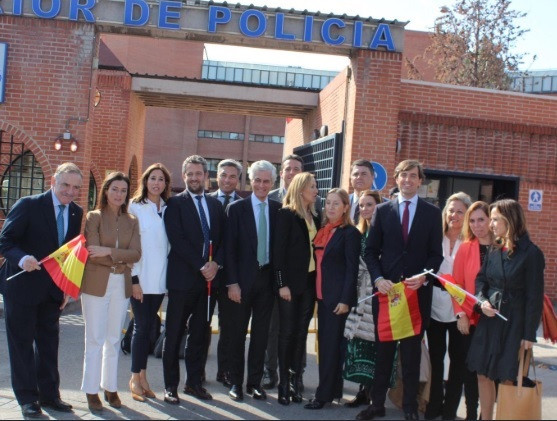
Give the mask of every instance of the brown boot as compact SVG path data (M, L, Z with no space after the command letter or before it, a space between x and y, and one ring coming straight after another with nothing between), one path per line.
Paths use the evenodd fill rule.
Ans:
M98 394L86 394L89 410L92 412L99 412L103 410L103 406Z
M121 408L121 402L117 392L111 392L104 390L104 395L105 401L107 401L109 405L110 406L114 408Z

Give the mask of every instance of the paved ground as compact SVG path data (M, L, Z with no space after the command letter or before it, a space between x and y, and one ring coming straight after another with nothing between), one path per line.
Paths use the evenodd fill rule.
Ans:
M285 408L276 402L276 389L270 393L267 401L259 402L246 395L243 403L232 402L227 396L227 390L214 380L216 372L216 359L215 354L217 334L213 339L207 366L207 388L215 399L208 403L197 400L181 394L182 401L179 406L171 406L162 402L162 360L150 357L148 369L152 388L157 394L158 399L143 403L133 401L126 388L129 379L130 357L122 354L120 359L119 374L120 395L124 405L121 411L106 407L102 414L102 419L194 419L198 420L219 419L311 419L319 420L334 419L354 419L359 409L347 409L336 403L319 411L304 410L301 404L292 404ZM52 411L46 412L44 418L61 419L101 419L88 412L85 396L79 389L80 385L83 354L83 321L79 307L75 302L69 312L65 312L61 319L60 368L62 398L74 406L75 412L69 416ZM535 358L537 362L537 376L543 383L543 419L557 419L557 346L547 344L542 338L535 348ZM11 388L4 320L0 318L0 419L22 419L21 414ZM306 389L304 396L305 400L312 397L318 382L314 346L314 334L308 336L308 366L305 377ZM357 385L346 381L344 389L344 400L352 398L357 390ZM389 419L402 419L402 413L389 403L386 414ZM464 417L465 412L462 404L458 413L459 417ZM184 368L181 364L182 376Z

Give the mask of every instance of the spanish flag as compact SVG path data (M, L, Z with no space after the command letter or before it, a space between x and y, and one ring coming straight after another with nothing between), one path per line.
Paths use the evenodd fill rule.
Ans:
M77 299L80 289L86 261L88 256L88 252L85 246L85 236L79 235L58 249L42 260L42 264L49 274L56 285L66 294L70 295L72 298Z
M419 306L417 291L406 287L405 283L401 282L394 285L387 295L383 294L379 294L379 308L377 326L379 340L383 342L400 340L420 333L422 325L422 321Z
M456 284L456 280L452 276L448 274L442 274L439 276L435 276L439 281L445 289L451 296L454 301L459 304L462 309L469 315L474 315L474 307L478 300L475 296L466 291Z

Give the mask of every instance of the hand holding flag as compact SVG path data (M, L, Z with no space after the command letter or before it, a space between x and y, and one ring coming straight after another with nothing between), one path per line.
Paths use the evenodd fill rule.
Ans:
M474 313L473 307L478 303L480 304L484 303L475 296L457 285L456 282L452 276L447 274L443 274L440 276L434 273L433 270L426 270L427 273L438 279L445 289L458 304L468 313ZM502 315L501 315L499 311L495 310L495 315L508 322L508 319Z

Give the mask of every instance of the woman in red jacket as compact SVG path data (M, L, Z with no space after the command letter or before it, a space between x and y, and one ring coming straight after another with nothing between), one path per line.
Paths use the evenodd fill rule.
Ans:
M487 203L478 200L470 206L465 215L463 226L463 242L460 246L455 257L453 269L453 277L460 286L470 293L475 295L475 280L489 248L493 243L493 234L490 228L489 207ZM478 396L478 386L476 373L471 372L467 368L464 378L464 385L467 413L466 420L477 420ZM467 354L478 317L475 313L468 314L453 300L454 311L457 318L457 328L461 334L465 336L463 343L466 347Z

